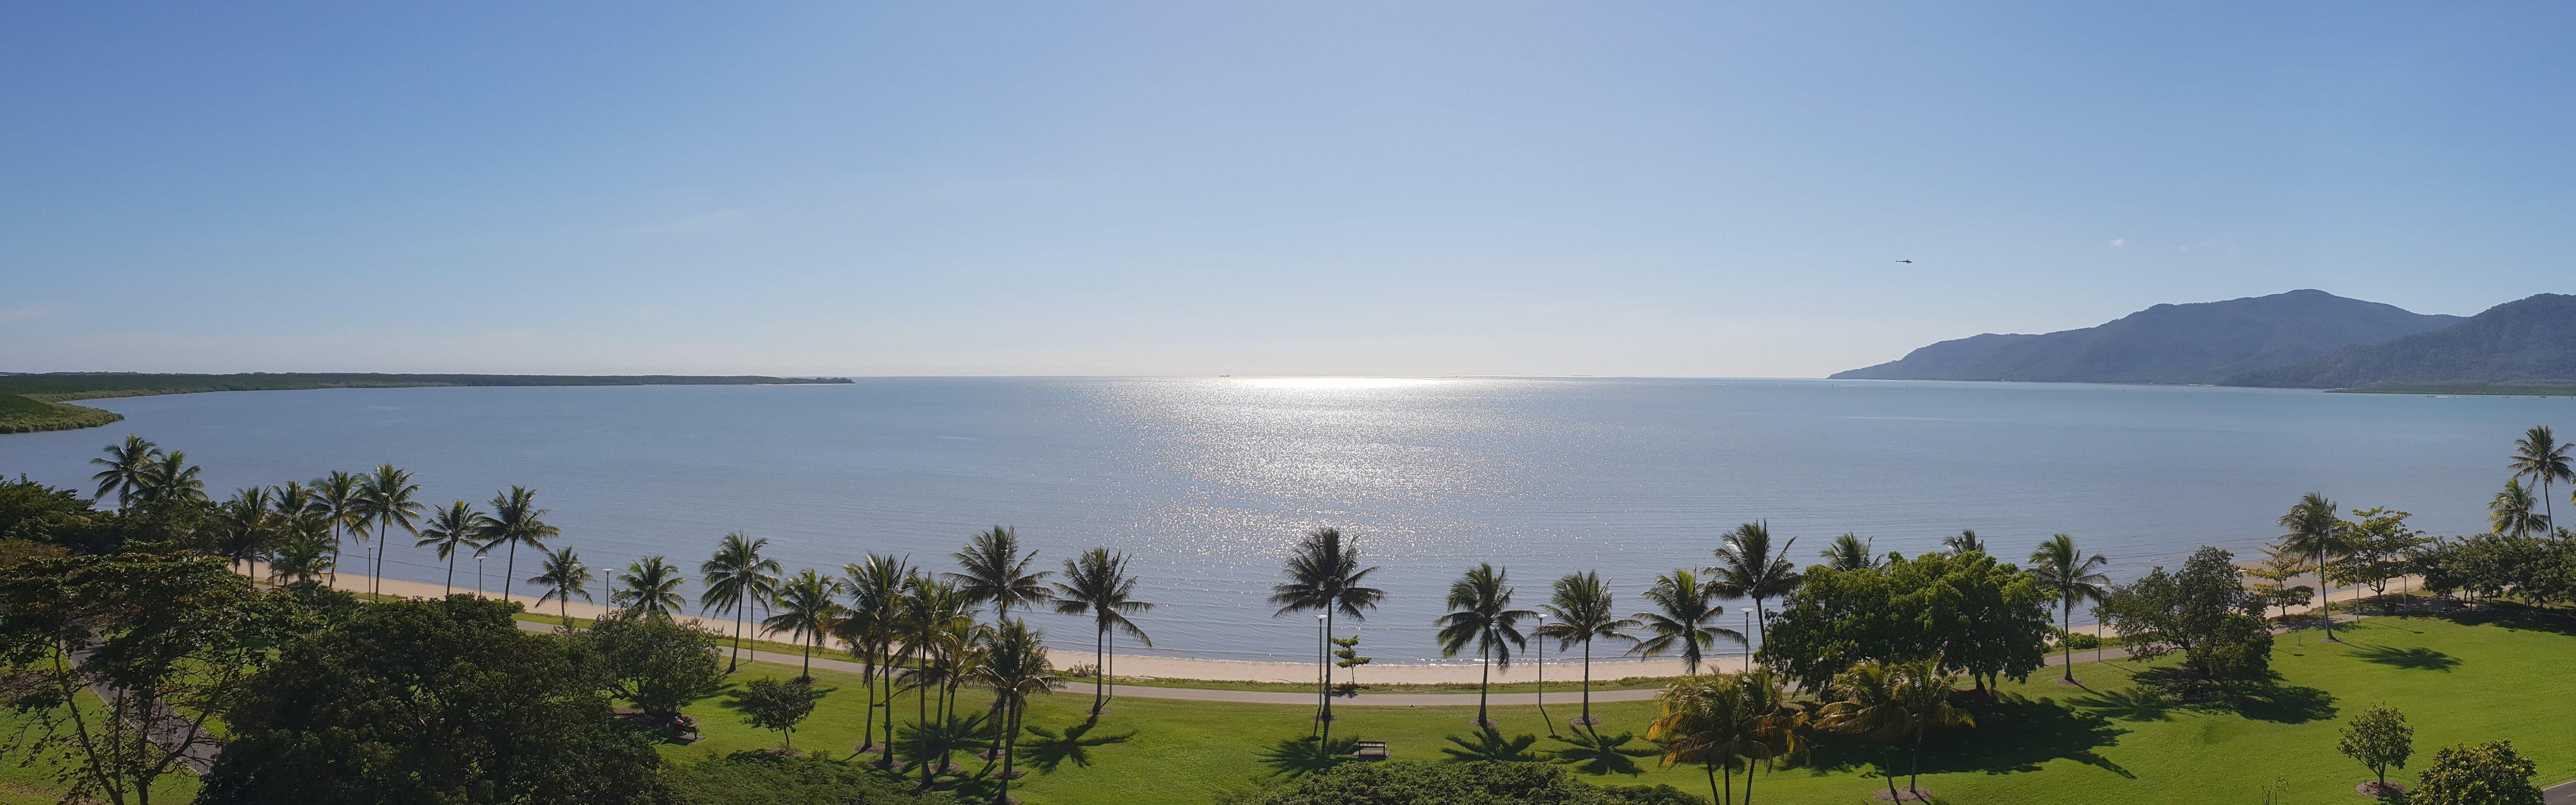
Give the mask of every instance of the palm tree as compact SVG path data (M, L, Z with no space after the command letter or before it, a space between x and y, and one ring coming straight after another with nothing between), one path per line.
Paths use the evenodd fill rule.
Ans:
M310 583L330 570L331 562L331 546L327 535L321 529L318 520L307 518L291 521L288 532L268 556L271 584Z
M202 468L188 462L184 452L173 451L156 455L156 459L145 467L137 497L144 503L178 503L201 502L207 499L204 490L204 484L200 476Z
M1806 711L1792 705L1786 693L1769 669L1756 667L1740 674L1730 675L1739 689L1746 721L1740 730L1736 753L1746 761L1747 773L1745 804L1751 805L1754 777L1753 761L1761 761L1767 771L1777 759L1804 753L1807 724Z
M2521 485L2518 479L2511 479L2505 488L2494 496L2489 504L2491 530L2495 533L2523 537L2535 531L2546 533L2551 525L2548 516L2533 510L2534 497L2530 489Z
M1636 613L1633 617L1642 624L1649 636L1641 637L1630 653L1649 658L1675 651L1683 658L1688 674L1696 675L1706 650L1722 638L1748 645L1745 634L1714 624L1724 609L1716 605L1711 583L1703 581L1691 570L1683 568L1658 577L1643 596L1657 608L1653 611Z
M1050 598L1044 580L1052 571L1029 571L1038 554L1034 549L1021 553L1014 529L996 526L989 531L976 534L965 548L953 554L963 572L943 573L944 577L958 584L973 603L991 603L996 607L995 622L1007 621L1012 606L1045 604Z
M92 476L98 485L95 497L103 498L113 491L118 495L118 510L126 509L133 500L151 466L157 462L160 451L153 443L130 433L122 443L104 448L107 458L92 458L91 463L106 468Z
M2086 556L2079 550L2072 536L2060 533L2040 544L2031 554L2029 571L2045 593L2060 600L2062 633L2071 638L2071 607L2077 603L2101 601L2107 594L2108 576L2098 571L2108 560L2098 553ZM2071 639L2060 639L2065 655L2065 681L2072 683Z
M1826 566L1830 569L1841 571L1865 569L1876 569L1884 566L1885 560L1874 552L1874 539L1866 542L1850 532L1837 538L1825 551L1820 552L1819 556L1826 560Z
M867 721L862 734L874 740L876 709L891 706L892 664L891 645L901 631L898 604L903 595L904 579L912 573L904 559L871 553L864 562L845 565L842 588L848 599L847 616L840 622L837 632L863 664L863 681L868 691ZM890 711L886 724L886 748L890 759L893 725ZM886 691L881 702L876 684L882 670Z
M761 552L769 542L766 538L753 539L738 531L723 536L717 551L700 567L706 591L701 598L701 612L731 613L737 620L731 659L728 664L728 675L738 668L743 626L752 608L771 599L776 593L779 575L784 567L774 559L763 557Z
M1785 596L1795 590L1800 579L1795 564L1785 557L1796 539L1790 539L1775 552L1771 550L1771 536L1765 521L1743 524L1725 536L1720 547L1713 551L1719 565L1711 570L1715 575L1713 590L1719 598L1750 598L1755 602L1757 635L1763 632L1767 618L1763 601L1768 598Z
M336 585L336 569L343 550L344 531L362 529L366 520L361 514L362 483L360 477L352 473L336 470L313 482L315 496L312 505L313 512L325 518L330 528L332 569L330 582Z
M923 784L926 788L940 765L927 762L931 731L929 696L934 685L944 691L961 645L958 636L972 628L971 607L956 586L919 573L906 578L904 599L901 603L906 649L915 657L915 665L905 672L917 693L916 745L913 756L923 769ZM943 697L942 712L947 708Z
M396 527L418 536L412 520L423 511L423 506L415 500L419 487L408 472L385 463L361 480L357 503L357 513L363 519L376 521L375 565L370 579L371 593L379 592L385 543Z
M546 593L538 600L540 605L549 600L558 601L564 630L568 631L573 627L567 610L570 598L577 595L588 601L593 599L586 586L594 577L592 570L584 564L570 547L547 552L540 566L540 573L526 581L544 586Z
M1910 739L1913 745L1913 771L1908 780L1919 802L1919 757L1924 737L1931 729L1973 725L1973 718L1948 704L1955 684L1955 674L1943 671L1936 659L1897 664L1867 661L1835 676L1830 688L1838 699L1819 710L1823 727L1879 743L1892 752L1898 743ZM1908 798L1895 790L1892 761L1885 766L1891 801L1902 802Z
M275 531L269 551L283 550L287 543L300 539L308 531L321 531L320 518L312 513L315 496L312 490L299 482L290 481L271 487L270 496ZM276 573L272 565L271 574Z
M2509 464L2516 478L2531 477L2539 490L2548 520L2554 521L2554 500L2550 495L2551 486L2558 481L2576 481L2576 469L2570 469L2569 444L2556 442L2552 430L2546 426L2533 426L2516 444L2516 452Z
M1641 626L1638 620L1617 617L1612 593L1595 571L1567 574L1555 582L1550 601L1540 607L1550 619L1532 631L1532 637L1557 640L1561 651L1578 642L1583 646L1582 714L1574 724L1589 728L1599 723L1589 713L1590 666L1593 642L1597 639L1635 639L1621 630Z
M1111 675L1109 646L1115 630L1125 631L1150 648L1150 639L1128 616L1150 611L1156 605L1132 598L1138 580L1127 573L1128 558L1124 553L1114 554L1099 546L1065 562L1061 581L1053 584L1056 613L1070 615L1089 615L1094 619L1096 652L1094 716L1100 714L1105 706L1106 681Z
M1008 792L1013 770L1016 739L1022 730L1022 718L1032 695L1050 694L1058 681L1048 660L1041 631L1030 629L1024 621L1015 619L1004 623L986 636L983 654L986 658L977 675L980 682L995 693L994 707L998 714L1002 770L996 805L1011 803Z
M1472 642L1478 650L1483 673L1480 683L1479 710L1475 726L1490 728L1495 724L1487 716L1487 701L1492 667L1496 664L1508 669L1513 646L1526 647L1526 639L1517 626L1519 619L1536 615L1532 610L1509 608L1515 590L1508 584L1507 571L1482 562L1450 586L1446 601L1450 611L1434 621L1443 628L1436 634L1444 657L1455 657Z
M762 622L772 632L786 632L798 638L804 654L804 665L800 680L811 682L810 665L812 649L821 645L845 610L834 599L840 587L834 580L809 568L780 584L774 596L776 614Z
M2325 641L2333 642L2331 611L2331 589L2326 567L2330 554L2342 550L2343 523L2337 516L2337 505L2319 492L2310 492L2277 520L2277 524L2290 532L2279 538L2279 545L2287 552L2315 557L2325 621Z
M1279 606L1273 617L1298 612L1316 611L1324 616L1325 637L1334 637L1336 616L1345 615L1359 621L1385 597L1384 590L1364 585L1367 576L1379 568L1360 566L1355 537L1347 541L1337 527L1319 527L1306 532L1291 553L1283 570L1289 581L1274 585L1269 602ZM1330 674L1322 655L1317 660L1322 722L1327 739L1331 725Z
M432 513L429 523L421 531L416 547L435 546L436 556L447 562L446 582L443 586L443 596L451 594L456 557L467 549L474 549L479 555L482 546L475 541L491 524L490 518L475 509L467 502L459 500Z
M679 568L673 565L663 556L657 555L644 558L632 564L618 579L622 588L611 595L611 604L636 610L647 616L670 617L684 606L685 599L677 590L684 581Z
M1657 693L1658 716L1648 727L1647 738L1663 747L1662 763L1667 767L1686 762L1701 763L1711 791L1710 802L1732 804L1734 759L1749 722L1743 688L1725 674L1685 676ZM1721 794L1718 775L1720 767L1725 771L1725 786Z
M271 507L270 491L263 486L238 489L233 496L218 508L216 515L218 553L235 564L245 566L267 549L278 521Z
M1963 554L1969 552L1986 553L1985 546L1981 539L1973 529L1967 529L1957 535L1945 539L1942 544L1944 552L1955 554Z
M515 575L515 550L521 543L539 551L546 551L545 540L560 534L560 529L545 523L542 519L551 512L534 505L532 490L514 485L505 492L498 492L489 504L494 508L487 527L482 533L483 544L478 555L503 545L508 546L504 578L503 601L509 600L510 581Z

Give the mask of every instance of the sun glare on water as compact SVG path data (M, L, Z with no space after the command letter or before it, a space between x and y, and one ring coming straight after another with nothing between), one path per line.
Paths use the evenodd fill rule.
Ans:
M1436 379L1422 378L1355 377L1275 377L1235 379L1234 383L1254 388L1300 390L1361 390L1412 387L1437 384L1445 381Z

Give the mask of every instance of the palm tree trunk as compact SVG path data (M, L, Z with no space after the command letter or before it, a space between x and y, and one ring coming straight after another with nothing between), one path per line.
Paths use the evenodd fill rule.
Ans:
M726 674L732 674L738 669L741 648L744 618L744 603L740 599L747 596L737 593L734 607L737 613L737 626L729 656L730 657Z
M1328 655L1319 656L1319 668L1325 681L1322 712L1322 720L1325 738L1329 741L1329 733L1333 720L1330 687L1330 667L1327 659ZM1325 610L1325 631L1328 644L1334 629L1334 613L1329 604Z
M1095 718L1102 713L1104 706L1105 685L1107 677L1105 640L1109 631L1105 623L1100 626L1095 636L1095 700L1090 712Z
M1103 686L1114 672L1114 629L1104 629L1106 637L1104 645L1103 666L1101 670ZM1110 694L1110 698L1114 698L1114 694ZM1103 705L1105 708L1105 699Z
M510 586L515 576L515 548L518 540L512 540L505 562L504 595L502 601L510 601L509 594Z
M926 762L929 727L927 719L929 690L927 684L916 684L917 701L916 742L914 762L922 767L922 786L927 789L932 781L932 769ZM926 653L921 653L915 670L926 670L927 662Z
M892 756L895 727L891 708L893 704L892 698L896 693L894 685L895 667L892 646L893 641L890 636L883 651L887 661L881 672L884 676L885 700L884 707L887 712L887 719L883 722L884 744L882 748L884 763L889 770L895 768Z
M1711 802L1731 802L1731 769L1729 774L1728 793L1729 799L1721 801L1715 766L1704 759L1703 764L1704 773L1706 774L1711 791Z
M1491 723L1487 716L1487 697L1490 684L1490 675L1491 667L1489 646L1480 646L1480 666L1482 666L1482 678L1480 682L1478 726L1482 727L1491 728Z
M877 707L876 667L872 648L862 648L860 652L863 668L862 678L865 698L862 737L863 741L873 743L875 736L874 714ZM863 743L859 751L864 752L868 747Z
M2071 598L2064 598L2062 602L2062 616L2061 621L2062 635L2061 640L2064 658L2065 681L2071 684L2075 681L2071 673Z
M455 565L455 552L451 549L449 553L446 580L443 586L442 598L452 594L452 587Z
M2318 551L2319 567L2319 587L2321 591L2320 606L2325 618L2325 641L2334 642L2331 613L2331 588L2327 574L2325 549L2321 546Z
M1591 639L1587 634L1584 644L1582 707L1581 721L1583 726L1590 730L1594 723L1592 718L1589 714L1589 692L1590 678L1589 671ZM1597 729L1592 731L1597 739Z
M1919 780L1920 757L1925 732L1918 728L1917 739L1910 755L1909 782L1908 788L1918 797L1918 802L1920 797Z
M809 645L800 646L803 651L803 667L800 679L807 682L812 682L810 670L811 653L813 646ZM820 643L818 632L815 642Z
M1904 801L1904 796L1900 794L1894 784L1892 757L1896 750L1895 746L1891 743L1885 750L1885 754L1889 756L1887 766L1884 771L1887 781L1891 802L1901 803Z
M1753 800L1752 791L1754 783L1755 769L1750 758L1747 758L1747 771L1746 796L1743 802L1747 805L1751 805Z
M995 801L996 805L1008 805L1010 799L1008 792L1012 773L1014 741L1018 726L1016 713L1006 712L1005 717L1009 723L1008 728L1001 741L1002 761L1002 773L1000 777L999 793ZM1016 710L1016 708L1006 708L1006 710Z

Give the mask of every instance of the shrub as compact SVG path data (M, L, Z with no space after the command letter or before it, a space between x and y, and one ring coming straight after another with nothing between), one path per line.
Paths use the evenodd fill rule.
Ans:
M2542 792L2529 780L2536 771L2535 765L2512 749L2509 741L2495 741L2479 746L2459 745L2438 750L2432 764L2421 773L2419 786L2407 798L2409 805L2543 805Z
M864 768L841 762L805 757L783 757L769 752L748 751L666 767L663 777L677 805L882 805L955 802L949 795L941 794L915 798L899 787L870 775Z
M1432 763L1413 761L1344 764L1328 772L1305 777L1256 801L1261 805L1680 805L1704 801L1666 785L1602 788L1580 782L1562 768L1535 763L1486 762Z

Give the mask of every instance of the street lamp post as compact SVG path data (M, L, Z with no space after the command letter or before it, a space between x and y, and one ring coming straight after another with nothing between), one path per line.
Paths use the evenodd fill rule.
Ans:
M1752 656L1754 649L1751 643L1753 635L1752 627L1750 620L1756 610L1751 607L1743 607L1739 609L1743 616L1745 625L1743 633L1744 637L1745 651L1744 671L1749 672L1752 667Z
M1544 707L1544 638L1540 637L1536 660L1537 674L1537 708L1542 716L1543 722L1547 723L1551 737L1555 737L1557 733L1552 720L1546 713ZM1535 616L1540 625L1536 632L1544 632L1549 616L1543 612Z
M477 587L476 594L478 598L483 597L484 593L485 578L484 573L484 561L486 557L478 554L477 558Z

